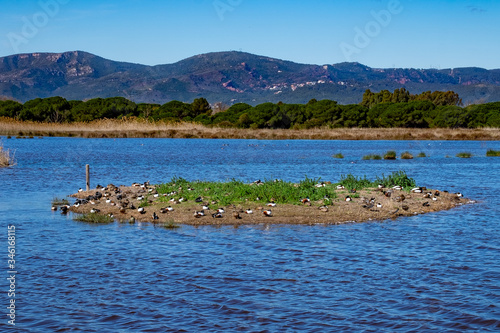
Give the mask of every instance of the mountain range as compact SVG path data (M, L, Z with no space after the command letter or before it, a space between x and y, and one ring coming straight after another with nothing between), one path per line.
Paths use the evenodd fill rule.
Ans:
M231 105L240 101L254 105L265 102L305 103L312 99L331 99L343 104L359 103L365 90L369 89L374 92L386 89L391 91L402 87L415 94L425 91L452 90L458 93L465 104L500 101L500 69L489 70L475 67L448 69L433 69L393 68L389 69L371 68L358 63L341 63L329 65L316 65L302 64L237 51L208 53L191 57L172 64L150 66L109 60L83 51L74 51L61 53L36 53L12 55L0 58L0 95L2 99L14 99L22 102L39 97L61 96L67 99L86 100L93 98L122 96L135 102L164 103L173 100L192 102L195 98L204 97L211 103L221 102Z

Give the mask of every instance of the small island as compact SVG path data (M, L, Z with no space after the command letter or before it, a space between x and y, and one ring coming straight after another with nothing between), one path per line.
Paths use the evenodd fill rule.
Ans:
M410 216L450 209L457 206L473 202L460 194L418 186L402 171L373 180L350 175L342 176L340 181L335 183L307 178L297 183L276 180L256 181L248 183L235 180L224 182L189 181L181 178L174 178L168 183L152 185L147 182L116 186L111 184L88 191L80 190L72 196L77 199L73 205L53 206L53 210L81 214L79 220L96 223L125 222L149 222L172 227L182 224L191 225L215 225L272 224L337 224L396 218L402 216Z

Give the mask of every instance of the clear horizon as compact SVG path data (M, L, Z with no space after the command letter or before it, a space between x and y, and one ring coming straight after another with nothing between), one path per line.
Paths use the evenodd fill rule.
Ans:
M500 52L500 42L493 42L500 33L500 25L496 22L500 12L500 4L490 0L470 1L363 0L358 2L315 0L300 2L295 0L266 2L261 0L195 0L158 2L147 0L103 1L47 0L20 2L0 1L2 5L0 35L0 57L21 53L83 51L111 60L151 65L170 64L198 54L225 51L239 51L306 64L324 65L345 62L357 62L373 68L438 68L478 67L497 70L500 65L495 55Z

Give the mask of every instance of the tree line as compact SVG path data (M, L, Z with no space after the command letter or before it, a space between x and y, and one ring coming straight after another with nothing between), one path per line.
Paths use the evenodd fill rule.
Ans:
M386 90L374 94L369 89L364 93L362 102L358 104L341 105L332 100L311 100L305 104L265 103L254 106L243 103L238 103L221 112L214 112L206 99L198 98L191 103L173 101L163 104L135 103L123 97L97 98L86 101L67 100L61 97L38 98L28 101L23 104L9 100L0 102L0 116L23 120L58 123L85 122L106 118L110 119L139 118L155 121L166 121L171 122L184 121L201 123L208 126L233 127L239 128L304 129L325 126L332 128L355 127L376 127L433 128L457 128L500 127L500 102L475 105L463 107L459 96L453 92L427 92L417 95L412 95L404 89L397 89L392 93Z

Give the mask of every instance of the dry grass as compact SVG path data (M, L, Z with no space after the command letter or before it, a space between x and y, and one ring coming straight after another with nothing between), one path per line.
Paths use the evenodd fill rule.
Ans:
M7 167L12 166L16 164L14 158L14 153L11 153L9 149L5 150L4 149L2 144L0 142L0 167Z
M71 136L91 138L215 138L242 139L303 139L326 140L500 140L500 129L496 128L461 129L412 129L411 132L404 128L351 128L331 129L326 127L300 130L290 129L286 130L280 129L245 129L210 127L194 123L179 123L151 122L139 119L127 120L113 120L109 119L83 123L58 124L54 123L22 122L7 118L0 118L0 135L23 136Z

